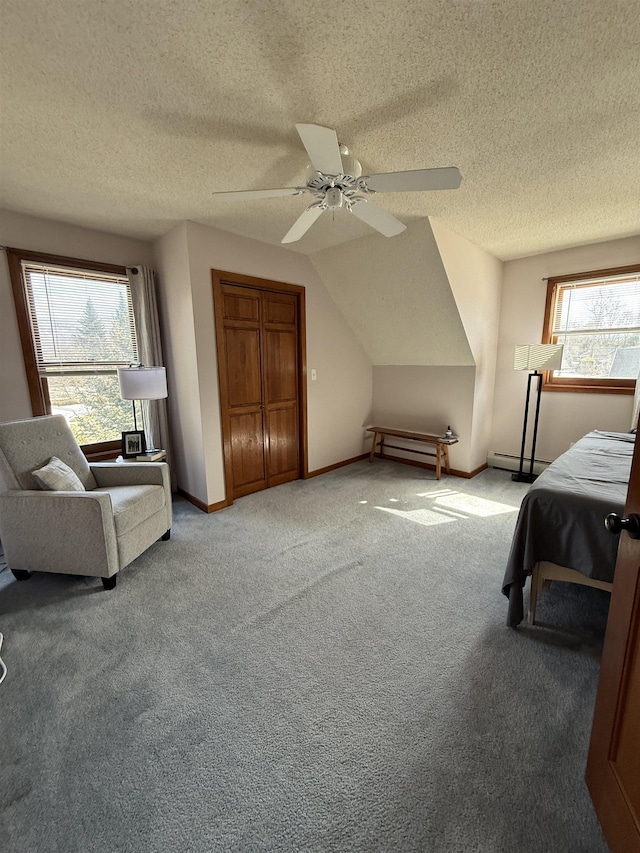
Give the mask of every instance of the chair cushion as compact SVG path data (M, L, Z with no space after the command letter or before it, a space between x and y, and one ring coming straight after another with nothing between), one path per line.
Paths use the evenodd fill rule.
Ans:
M99 488L92 490L97 493L106 493L110 495L114 517L116 536L121 536L145 521L165 506L165 491L162 485L132 485L130 486L114 486Z
M48 464L32 472L33 477L41 489L55 491L85 491L85 487L73 470L58 458L54 456L50 460Z

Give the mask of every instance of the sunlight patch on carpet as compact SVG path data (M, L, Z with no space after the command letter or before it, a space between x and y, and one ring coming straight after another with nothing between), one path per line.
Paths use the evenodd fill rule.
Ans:
M432 526L454 521L467 519L471 516L485 518L518 511L517 507L451 489L443 488L417 494L416 497L427 498L430 503L430 507L407 510L403 510L389 507L375 506L375 508L426 526ZM398 503L397 499L390 498L389 503Z
M426 509L420 509L405 511L386 507L376 506L375 508L406 519L425 526L433 526L456 521L457 519L448 514L441 513L436 510Z
M452 493L454 494L438 497L435 502L437 505L448 508L472 515L482 517L488 517L518 511L517 507L510 506L483 498L468 494L460 493Z

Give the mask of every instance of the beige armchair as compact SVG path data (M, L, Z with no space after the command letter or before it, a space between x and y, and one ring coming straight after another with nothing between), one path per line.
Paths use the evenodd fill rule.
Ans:
M0 424L0 484L5 490L0 493L0 538L4 548L7 565L18 580L27 579L32 571L40 571L95 576L101 577L105 590L116 586L117 573L159 539L169 540L172 520L171 496L168 466L164 463L88 463L63 416L53 415ZM46 491L39 488L32 472L46 465L53 456L62 460L79 478L86 491Z

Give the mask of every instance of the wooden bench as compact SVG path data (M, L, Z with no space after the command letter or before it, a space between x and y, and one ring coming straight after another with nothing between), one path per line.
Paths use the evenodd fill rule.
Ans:
M443 462L448 475L450 470L448 447L458 442L458 437L447 438L441 436L377 426L371 426L366 429L373 434L373 441L369 461L373 462L377 443L380 438L379 451L380 457L394 459L398 461L405 461L393 456L385 457L384 452L385 447L391 449L427 456L435 459L436 478L440 480ZM435 451L413 449L384 443L386 437L398 438L435 446Z

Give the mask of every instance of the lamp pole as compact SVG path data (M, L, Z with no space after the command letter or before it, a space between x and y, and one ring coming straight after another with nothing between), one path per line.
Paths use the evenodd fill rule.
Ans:
M542 373L536 370L528 374L527 390L526 397L523 429L519 467L519 471L511 476L514 481L532 483L536 478L534 471L535 452L540 408L542 384ZM532 378L537 377L537 394L532 443L530 465L528 474L524 472L524 465L526 438L528 423Z
M527 389L519 466L518 472L511 475L514 481L533 483L536 478L534 473L535 455L543 378L543 371L561 369L562 363L563 345L555 344L530 344L516 346L514 360L514 370L528 370ZM534 376L537 380L537 394L529 473L524 473L524 464L526 440L531 392L531 383Z

